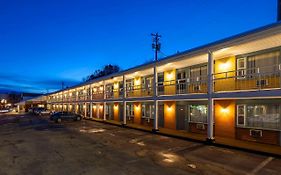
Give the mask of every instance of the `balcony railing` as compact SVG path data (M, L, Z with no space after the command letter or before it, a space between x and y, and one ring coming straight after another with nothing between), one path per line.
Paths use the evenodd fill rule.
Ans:
M92 99L103 99L104 98L104 94L101 90L101 92L93 92L92 97Z
M153 87L136 85L137 86L131 86L126 88L126 97L142 97L153 96Z
M171 81L159 82L157 84L158 95L171 95L182 94L201 93L207 93L207 76L200 76L202 77L191 78L176 80Z
M107 91L106 94L106 99L113 99L122 98L123 96L123 88L119 88L119 90Z
M281 72L280 65L270 65L272 66L267 66L256 68L246 69L242 69L234 71L225 72L219 73L214 74L214 90L215 92L224 91L232 91L251 90L272 89L281 87L280 84L281 83L280 78Z

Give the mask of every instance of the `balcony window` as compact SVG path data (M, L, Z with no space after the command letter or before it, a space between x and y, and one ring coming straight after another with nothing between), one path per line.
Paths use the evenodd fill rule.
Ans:
M197 67L199 66L191 67L190 70L190 82L193 83L202 81L206 81L207 79L207 65L203 65L201 66Z
M246 75L247 73L249 78L250 77L254 76L254 74L259 73L264 74L273 73L279 70L280 58L280 51L269 51L269 52L254 54L249 54L248 56L237 58L237 76L240 77Z

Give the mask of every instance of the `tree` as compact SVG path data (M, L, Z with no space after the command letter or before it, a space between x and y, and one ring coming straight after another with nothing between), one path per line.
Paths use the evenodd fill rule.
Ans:
M119 72L120 71L120 67L118 65L114 65L108 64L109 65L105 65L102 69L95 70L94 73L88 76L87 76L85 81L89 81L94 79L108 75Z

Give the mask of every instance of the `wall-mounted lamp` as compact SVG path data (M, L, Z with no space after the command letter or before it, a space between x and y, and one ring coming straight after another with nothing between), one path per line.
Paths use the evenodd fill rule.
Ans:
M221 108L221 113L225 114L229 113L229 109L227 108Z

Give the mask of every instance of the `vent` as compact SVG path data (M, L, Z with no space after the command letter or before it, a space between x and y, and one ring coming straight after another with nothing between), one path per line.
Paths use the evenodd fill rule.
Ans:
M202 123L197 123L196 125L196 129L203 130L205 130L205 125Z
M252 129L254 130L250 130L250 136L254 137L255 138L263 137L262 136L262 130L258 130Z

